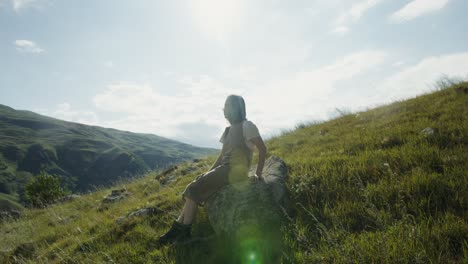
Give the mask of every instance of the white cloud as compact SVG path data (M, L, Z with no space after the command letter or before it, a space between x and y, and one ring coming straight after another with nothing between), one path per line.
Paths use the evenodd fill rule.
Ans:
M391 22L398 23L402 23L416 18L423 15L435 12L443 8L448 4L449 0L414 0L409 3L394 13L389 18Z
M348 11L344 13L339 17L337 22L340 24L344 23L349 21L354 22L361 18L364 14L366 12L373 7L382 1L383 0L364 0L353 5Z
M190 0L188 3L194 20L195 22L205 34L219 40L224 40L232 32L239 29L243 22L243 17L245 12L246 4L246 0Z
M236 68L230 68L224 69L223 74L223 75L227 76L232 79L234 79L245 82L250 82L256 79L259 74L259 68L255 66L251 65L243 65Z
M41 9L47 6L53 5L52 4L52 0L11 0L12 7L14 11L18 13L22 11L23 10L30 8Z
M113 61L109 60L110 61L106 61L103 63L105 67L109 68L113 68L115 65Z
M256 123L262 135L266 137L276 134L283 129L293 128L300 121L321 120L329 118L335 107L350 109L354 111L384 103L417 95L426 91L441 74L447 73L451 75L468 76L468 52L427 58L414 65L398 63L401 71L368 87L375 87L374 97L351 91L357 91L356 84L363 75L368 75L387 62L388 53L377 50L368 50L347 55L329 64L314 69L298 71L284 78L279 77L260 87L250 90L231 90L210 76L189 76L181 78L179 82L183 89L175 95L168 96L161 93L149 85L140 85L124 83L109 85L105 91L94 97L94 103L99 109L122 114L120 118L100 125L129 131L151 133L202 146L220 147L217 141L222 130L226 124L221 109L227 95L231 93L241 94L246 100L248 118ZM336 95L341 93L346 93L345 98ZM393 66L390 61L387 66Z
M16 40L14 43L15 46L17 51L23 53L40 53L44 52L44 49L43 49L36 44L35 42L28 40Z
M393 63L392 66L395 67L400 67L406 64L406 62L404 61L397 61Z
M367 72L382 64L385 60L387 56L385 52L372 50L354 53L346 56L330 64L316 69L300 71L286 78L278 80L274 80L269 84L262 88L247 93L249 100L253 102L250 107L250 112L255 119L259 120L263 127L268 128L265 133L270 134L277 132L279 129L292 127L300 121L315 119L325 119L330 108L334 108L338 100L331 95L336 91L336 85L341 81L351 82L358 76Z
M42 109L35 109L34 111L44 115L48 116L67 121L80 123L90 125L100 125L99 119L96 113L89 111L85 111L73 110L71 104L67 102L64 102L57 105L53 110L41 108Z
M129 113L133 114L138 113L147 113L152 111L156 107L167 107L167 103L173 100L173 98L156 94L149 85L140 85L124 83L115 84L109 85L104 93L96 95L93 100L96 106L103 110L120 113ZM167 108L161 109L159 110L167 111Z
M174 95L168 96L159 92L148 84L117 83L109 85L104 91L93 98L93 102L99 110L118 113L123 117L108 123L105 125L120 129L137 132L151 133L197 145L210 146L214 147L225 124L222 109L226 96L232 93L240 93L240 90L230 89L208 76L185 76L179 80L180 90ZM200 135L203 131L204 137L193 135L194 130ZM207 141L212 144L207 145ZM209 130L206 128L214 128Z
M16 12L20 11L22 9L29 7L33 5L38 1L36 0L12 0L12 4L13 8Z
M343 34L349 32L349 25L356 22L358 20L369 10L373 7L383 1L381 0L366 0L353 4L349 10L341 14L338 18L336 22L336 26L333 31L333 33Z
M337 101L330 96L336 89L336 84L342 81L351 81L358 75L363 74L384 62L386 55L383 51L363 51L346 56L332 63L316 69L299 71L284 78L279 77L275 80L251 90L230 89L217 80L209 76L187 76L179 79L179 84L182 89L174 95L168 96L159 92L148 84L117 83L108 86L104 91L93 98L95 106L101 110L120 114L121 118L101 125L136 132L152 133L197 145L219 147L218 139L223 128L227 124L222 113L222 109L226 96L233 93L243 95L246 101L248 118L258 124L262 135L269 136L284 128L292 127L299 121L315 119L324 119ZM247 67L248 72L255 69Z
M445 75L464 78L468 76L468 52L460 53L429 57L424 59L415 65L408 66L399 72L387 78L378 87L379 100L389 102L396 100L403 99L418 95L431 90L433 85L441 76Z
M336 27L333 31L333 33L340 34L345 34L349 32L350 31L349 27L343 26L340 26Z

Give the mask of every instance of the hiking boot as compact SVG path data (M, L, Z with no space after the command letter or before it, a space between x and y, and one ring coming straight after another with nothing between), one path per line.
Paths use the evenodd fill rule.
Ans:
M178 241L182 241L190 238L191 236L191 224L186 225L178 222L174 221L171 227L164 235L160 236L158 242L162 244L172 243Z

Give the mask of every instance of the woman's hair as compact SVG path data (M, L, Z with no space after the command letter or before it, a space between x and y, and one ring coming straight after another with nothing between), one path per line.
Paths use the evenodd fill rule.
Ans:
M226 100L225 105L224 113L227 120L232 124L240 122L246 120L246 111L245 102L243 98L241 96L237 95L229 95Z

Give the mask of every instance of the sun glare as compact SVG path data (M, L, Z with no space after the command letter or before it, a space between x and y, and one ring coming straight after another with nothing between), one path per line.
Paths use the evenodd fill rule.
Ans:
M191 5L192 13L197 23L203 32L213 37L221 39L227 36L225 35L235 30L241 25L244 8L244 0L192 0Z

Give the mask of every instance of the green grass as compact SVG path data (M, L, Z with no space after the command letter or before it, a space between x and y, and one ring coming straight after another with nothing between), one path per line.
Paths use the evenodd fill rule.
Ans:
M291 195L291 219L281 227L284 245L282 263L466 263L468 259L468 174L468 133L467 110L468 95L458 91L458 87L468 88L468 83L461 83L452 87L405 101L395 103L360 113L348 113L331 121L312 124L300 124L294 129L267 141L269 155L276 155L285 160L289 168L290 179L287 185ZM181 193L190 181L209 168L215 157L211 157L198 163L181 165L172 175L178 175L175 181L163 187L155 179L159 172L154 172L132 182L120 183L117 187L125 187L134 194L127 199L106 208L101 207L100 202L110 189L101 189L73 201L43 209L25 210L25 216L17 221L8 221L0 224L0 252L5 260L30 263L89 263L104 262L127 263L226 263L234 254L222 238L195 246L157 248L153 242L167 229L182 207ZM153 206L163 209L164 214L147 217L136 217L120 225L115 223L115 219L139 208ZM195 236L205 236L212 232L204 210L200 209L193 230ZM18 246L28 244L31 249L26 258L18 257ZM436 130L435 135L425 135L420 132L428 126Z

